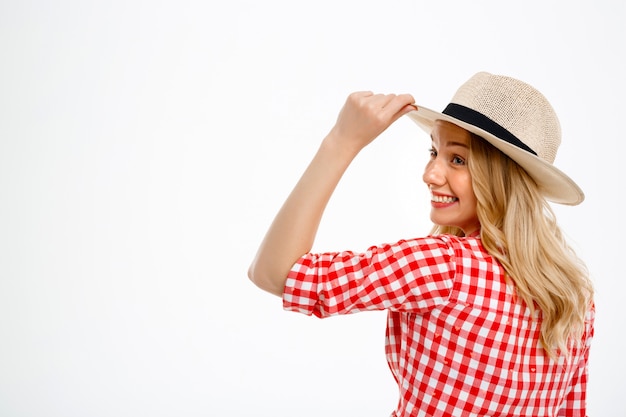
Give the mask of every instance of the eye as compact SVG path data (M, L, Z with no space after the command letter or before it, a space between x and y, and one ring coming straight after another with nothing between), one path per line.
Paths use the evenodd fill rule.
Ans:
M452 163L455 165L465 165L465 160L461 157L457 155L455 155L452 159Z
M429 150L429 154L431 158L435 158L437 156L437 152L434 148L430 148Z

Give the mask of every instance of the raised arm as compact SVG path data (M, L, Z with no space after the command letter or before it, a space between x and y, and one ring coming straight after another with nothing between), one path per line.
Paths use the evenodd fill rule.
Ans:
M314 157L276 216L264 238L248 271L249 278L260 288L278 296L282 296L287 275L295 262L303 255L311 250L323 213L332 194L345 171L356 155L401 116L415 109L413 97L409 94L397 95L374 94L370 92L356 92L349 96L340 112L335 125L324 139Z

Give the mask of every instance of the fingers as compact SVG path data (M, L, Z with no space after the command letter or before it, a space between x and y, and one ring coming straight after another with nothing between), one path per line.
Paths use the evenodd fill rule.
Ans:
M349 97L349 101L354 105L358 107L365 108L377 113L383 109L388 116L391 116L398 112L408 105L414 105L415 101L413 97L409 94L375 94L371 91L360 91L352 93Z
M404 108L408 105L414 105L415 101L413 97L409 94L402 94L398 95L394 94L389 94L385 96L386 101L382 108L389 110L391 114L395 114Z
M343 137L346 143L351 143L356 148L362 148L372 141L400 117L410 111L415 109L414 100L410 94L375 94L370 91L359 91L350 94L344 106L338 116L337 121L332 130L339 137Z
M414 99L412 95L408 94L404 94L396 97L394 104L393 102L394 108L393 107L394 113L394 121L406 114L412 111L417 110L417 106Z
M414 104L415 102L414 98L409 94L370 94L372 95L363 96L372 102L372 106L370 107L390 110L391 114L396 112L405 106L410 104Z

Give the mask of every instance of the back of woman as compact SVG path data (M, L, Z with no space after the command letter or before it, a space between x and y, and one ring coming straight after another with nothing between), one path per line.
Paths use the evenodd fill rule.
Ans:
M335 124L273 222L249 270L249 278L261 288L282 298L284 309L322 318L371 310L386 310L388 315L385 344L388 364L399 388L399 401L391 416L585 416L589 350L593 334L593 289L584 265L565 241L548 202L577 205L585 196L575 182L552 164L560 142L560 127L555 112L538 90L514 78L479 72L461 86L443 113L416 105L411 95L351 93ZM310 253L323 212L339 180L357 154L395 121L406 114L430 135L432 148L422 179L431 192L431 220L435 225L430 235L372 246L361 254L353 251Z

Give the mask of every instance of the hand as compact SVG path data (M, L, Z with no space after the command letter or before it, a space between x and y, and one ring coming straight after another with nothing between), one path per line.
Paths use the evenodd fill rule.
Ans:
M394 122L406 113L416 109L414 98L409 94L398 95L394 94L374 94L366 90L365 92L356 92L349 95L338 117L335 125L328 136L357 152L370 143L390 126Z

